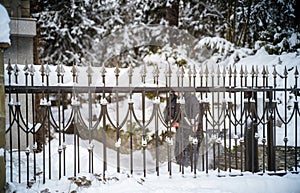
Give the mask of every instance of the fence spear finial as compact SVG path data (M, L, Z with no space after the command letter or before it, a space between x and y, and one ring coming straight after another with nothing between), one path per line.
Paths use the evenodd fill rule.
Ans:
M20 70L17 64L15 64L14 68L14 72L15 76L18 76Z
M210 72L212 77L216 76L215 75L215 70L213 65L211 71L212 72Z
M247 66L245 65L244 73L244 77L247 77L249 74Z
M184 77L184 72L185 74L183 66L179 67L178 68L177 73L178 79L180 77Z
M45 74L45 68L44 63L42 63L39 71L40 71L42 78Z
M57 76L61 76L61 64L58 64L55 71L57 74Z
M265 65L263 65L262 76L265 77L267 76L266 69Z
M116 77L118 77L120 72L119 65L119 63L117 61L116 67L114 71Z
M120 85L119 84L119 77L120 71L119 66L119 62L117 62L116 65L116 67L114 71L116 79L116 86Z
M91 66L91 63L89 63L89 64L86 71L89 77L90 76L94 73L92 72L94 72ZM102 71L101 69L101 73L104 73Z
M9 75L12 73L13 69L13 67L12 67L10 59L8 60L8 64L6 68L6 69Z
M28 70L29 72L29 67L27 62L27 58L25 61L25 65L23 69L23 70L25 73L25 75L28 75L29 74Z
M253 64L252 66L251 73L252 77L255 77L256 75L255 68Z
M129 81L129 85L133 84L132 83L132 78L134 70L133 71L132 63L130 63L128 71Z
M195 78L197 75L196 64L194 64L193 67L193 77Z
M277 74L276 67L274 65L273 73L272 73L274 78L276 78Z
M166 78L167 77L171 77L172 76L172 72L170 63L168 62L166 66L165 73Z
M235 64L233 71L233 74L236 78L237 76L237 69Z
M230 64L229 69L229 77L232 77L233 72L232 71L232 66Z
M160 72L157 64L156 64L153 70L154 83L158 83L158 79L159 75Z
M76 83L79 81L78 80L78 69L74 61L73 64L71 71L73 79L73 83L77 82Z
M296 65L294 74L297 79L299 75L299 74L297 66Z
M255 65L255 71L257 77L259 73L258 66L259 65Z
M203 77L204 72L203 69L203 65L200 65L200 67L199 71L200 77Z
M206 62L205 72L204 72L206 76L207 78L209 74L208 66Z
M244 75L243 65L241 65L240 74L241 77L245 76Z
M266 75L268 78L269 74L269 70L267 66L266 65L265 71L266 69Z
M217 77L220 78L221 77L221 73L220 66L218 63L217 68Z
M49 75L51 71L49 66L47 62L45 69L45 72L46 76L50 76Z
M35 69L33 64L32 63L29 69L29 72L31 76L33 76L35 72Z
M285 65L284 72L284 78L287 78L288 74L288 71L286 66Z
M147 73L146 64L145 62L140 72L141 74L142 82L145 83L145 78Z
M224 67L223 65L223 72L222 73L223 77L225 77L227 72L226 69L225 65Z
M188 77L192 77L193 74L192 71L190 64L188 67Z

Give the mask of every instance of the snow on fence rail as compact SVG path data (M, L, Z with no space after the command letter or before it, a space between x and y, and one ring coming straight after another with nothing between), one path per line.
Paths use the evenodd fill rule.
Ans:
M208 173L210 169L217 169L220 175L223 170L232 175L242 175L243 171L259 172L286 173L289 169L296 173L299 166L299 114L298 101L300 93L297 67L289 70L285 67L255 66L214 67L202 66L198 67L150 66L119 68L65 66L35 65L13 65L9 63L6 67L5 83L7 114L6 137L7 141L6 154L8 180L31 183L39 178L43 180L73 175L74 176L83 171L91 173L102 172L105 178L106 171L113 170L118 172L127 171L131 174L141 172L146 176L147 172L155 171L159 175L161 165L168 162L168 171L171 176L174 169L174 130L171 125L165 122L163 112L171 92L179 93L190 92L198 98L199 113L197 118L201 127L202 140L191 144L200 146L199 159L192 159L191 170L195 173L202 170ZM195 120L187 120L184 97L178 100L180 106L177 121L186 122L189 128ZM186 167L179 166L180 171L184 174Z

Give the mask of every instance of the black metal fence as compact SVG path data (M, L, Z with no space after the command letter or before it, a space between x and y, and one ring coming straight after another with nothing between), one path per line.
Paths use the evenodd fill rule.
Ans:
M164 122L163 109L171 92L191 92L198 98L200 114L197 118L201 124L203 138L201 142L190 140L193 145L200 143L199 158L191 167L192 172L218 170L219 174L238 175L242 175L245 171L275 174L283 174L289 171L298 172L299 162L299 136L298 117L300 113L298 106L298 98L300 92L297 67L287 70L285 66L269 67L264 66L216 67L203 66L199 68L191 67L172 67L168 65L162 70L158 66L138 67L142 71L138 72L131 67L124 69L119 68L111 69L103 67L68 67L60 65L54 66L15 65L7 64L6 69L6 82L7 118L6 135L7 143L6 160L8 180L21 182L26 181L30 183L38 178L43 180L57 178L70 174L75 176L82 171L88 171L89 173L102 172L104 177L110 163L118 173L125 168L132 174L139 164L145 177L152 168L148 164L146 151L150 151L154 159L154 170L158 176L162 165L166 164L170 176L174 170L173 140L174 132L170 124ZM135 160L134 151L142 151L142 160ZM180 114L184 115L184 100L180 97ZM128 167L123 166L121 156L128 157L129 163ZM101 170L95 167L97 156L102 162ZM101 149L95 149L95 139L101 142ZM86 140L86 152L82 152L82 140ZM72 147L72 153L67 153L67 147ZM186 168L182 166L179 171L184 173ZM191 128L193 120L187 120ZM154 72L147 72L152 67ZM57 143L54 150L52 143ZM87 155L83 162L82 155ZM56 141L51 140L55 134ZM152 101L150 108L148 101ZM112 151L115 156L111 157Z

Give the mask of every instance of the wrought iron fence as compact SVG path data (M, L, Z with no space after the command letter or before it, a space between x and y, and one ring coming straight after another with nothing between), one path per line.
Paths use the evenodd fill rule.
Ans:
M179 93L191 92L198 100L199 113L197 119L201 127L201 142L191 138L191 146L200 144L199 159L194 159L190 167L192 172L204 171L208 173L210 169L218 170L219 176L226 170L228 175L242 175L245 171L275 174L298 171L299 163L299 136L298 117L300 113L298 106L298 98L300 92L297 67L291 70L279 65L272 67L245 66L233 67L207 66L197 67L172 67L168 64L164 70L155 65L151 67L141 66L139 73L132 67L111 69L103 67L79 67L75 65L68 67L61 65L54 66L14 65L9 63L6 67L7 123L6 129L7 147L6 156L8 180L29 183L41 178L44 183L46 179L59 178L66 175L76 175L82 171L86 171L90 173L101 172L99 168L95 168L96 158L102 161L101 169L104 177L110 163L117 172L128 169L130 175L137 169L145 175L152 169L159 175L162 165L166 164L170 176L174 170L174 144L174 130L171 123L167 123L162 111L173 92L178 93L180 109L175 121L184 121L189 128L197 121L185 118L186 111L184 98ZM142 151L142 160L135 160L135 151ZM148 165L147 156L154 156L153 168ZM123 166L121 157L128 157L129 165ZM102 143L101 149L95 149L96 139ZM183 174L187 169L183 165L178 167ZM86 152L82 151L82 140L86 140L84 148ZM55 134L56 141L50 140ZM67 152L70 146L71 154ZM58 169L52 166L58 164ZM58 143L54 147L52 143ZM152 68L153 72L148 71Z

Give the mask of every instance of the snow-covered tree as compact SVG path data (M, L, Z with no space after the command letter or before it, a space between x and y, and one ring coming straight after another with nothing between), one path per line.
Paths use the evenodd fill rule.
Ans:
M295 8L296 0L261 1L257 0L205 0L201 1L195 0L92 0L68 0L58 1L50 0L44 3L44 0L40 0L42 5L42 11L35 15L38 19L41 31L42 40L41 57L45 62L56 64L59 62L70 64L77 61L81 64L101 62L99 59L99 43L112 34L124 29L124 25L132 29L135 26L151 24L158 24L166 26L172 26L179 29L186 30L192 35L199 39L207 37L219 37L230 41L233 45L238 46L254 48L255 45L266 46L269 53L280 53L284 51L293 51L299 47L299 34L295 25ZM140 56L148 50L153 51L159 49L155 46L144 46L130 50L120 50L118 61L128 60L128 54L134 58ZM168 34L171 38L176 39L176 34Z

